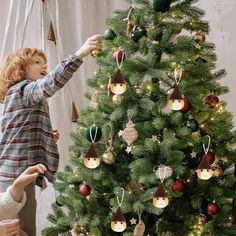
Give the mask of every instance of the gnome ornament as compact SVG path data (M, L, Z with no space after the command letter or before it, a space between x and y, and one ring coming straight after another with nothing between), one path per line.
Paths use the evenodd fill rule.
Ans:
M182 109L184 107L185 103L184 104L184 99L181 93L178 85L176 85L173 92L170 97L168 101L168 107L172 110L178 111Z
M126 220L124 216L120 207L119 206L115 214L113 215L111 223L111 229L115 232L122 232L126 229L127 225Z
M112 99L113 103L117 105L121 104L123 101L123 96L120 94L123 94L126 90L126 84L121 73L120 69L118 69L115 75L113 80L109 81L109 86L108 84L109 89L114 95Z
M94 169L98 167L100 163L100 160L96 152L96 150L94 144L92 143L89 147L89 148L83 159L83 162L86 167L90 169Z
M118 69L115 75L113 80L111 81L110 85L110 89L113 94L119 95L123 94L126 90L126 85L122 75L120 69Z
M203 144L203 149L205 154L204 154L200 163L197 169L197 175L200 179L204 180L208 180L209 179L213 176L214 172L212 168L211 168L209 154L212 154L212 152L209 152L211 140L211 137L208 135L207 134L208 140L208 146L206 147L204 142Z
M158 188L154 195L153 200L153 205L158 208L164 208L169 204L169 200L164 188L163 183L161 183Z
M214 172L211 167L208 160L207 159L206 155L203 155L202 159L197 169L197 174L198 178L202 179L203 180L207 180L211 178L213 176Z

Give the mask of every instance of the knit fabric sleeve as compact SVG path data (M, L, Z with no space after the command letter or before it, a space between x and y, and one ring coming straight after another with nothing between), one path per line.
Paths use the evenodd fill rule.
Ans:
M26 194L27 193L23 192L23 196L20 203L19 201L19 203L15 201L12 195L10 190L11 188L11 186L9 186L6 191L7 192L1 193L0 194L0 220L14 219L20 210L22 209L26 202Z

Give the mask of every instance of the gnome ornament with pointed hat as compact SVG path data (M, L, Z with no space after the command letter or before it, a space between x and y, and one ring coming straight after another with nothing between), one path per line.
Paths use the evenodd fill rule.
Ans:
M123 100L123 98L121 94L123 94L126 90L126 84L121 73L120 69L118 69L115 75L113 80L110 82L109 87L110 91L114 94L113 101L116 105L116 101L118 100L122 102Z
M161 183L158 188L154 195L153 200L153 205L158 208L164 208L168 205L169 201L168 197L165 191L163 184Z
M100 160L96 152L94 144L92 143L89 147L89 148L83 159L83 162L86 167L90 169L94 169L98 167L100 163Z
M185 102L184 104L184 99L181 93L178 85L176 85L173 92L170 97L168 101L168 106L171 110L175 110L177 111L181 110L184 106Z
M111 223L111 229L116 232L122 232L126 229L127 225L126 220L124 216L120 207L119 206L115 214L113 215Z
M214 172L211 167L208 160L206 155L203 155L202 159L197 169L197 174L198 178L202 179L203 180L207 180L211 178L213 176Z

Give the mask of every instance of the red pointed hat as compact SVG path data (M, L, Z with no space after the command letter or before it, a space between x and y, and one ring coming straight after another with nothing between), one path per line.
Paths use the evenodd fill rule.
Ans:
M181 93L178 85L176 85L173 92L170 97L171 100L183 100L183 97Z
M207 156L208 155L204 154L200 163L197 169L211 169L211 167L207 158Z
M89 147L89 148L85 156L87 158L99 158L96 152L96 150L94 144L91 144Z
M120 207L119 206L115 214L113 215L112 220L113 221L126 221L124 216Z
M111 83L116 84L124 84L125 82L121 73L120 69L118 69L115 75L113 81L112 79Z
M164 188L163 184L160 184L157 190L154 195L154 197L162 197L166 198L167 196L167 195Z

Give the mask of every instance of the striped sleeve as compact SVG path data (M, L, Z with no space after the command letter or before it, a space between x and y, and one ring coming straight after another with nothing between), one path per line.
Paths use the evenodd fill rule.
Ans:
M52 96L57 91L63 87L72 77L74 72L79 68L82 63L82 61L78 59L75 55L76 54L72 54L60 63L47 75L43 78L35 81L30 82L25 86L23 88L23 101L26 106L29 106L35 103L38 103Z

